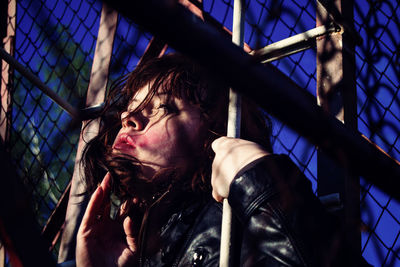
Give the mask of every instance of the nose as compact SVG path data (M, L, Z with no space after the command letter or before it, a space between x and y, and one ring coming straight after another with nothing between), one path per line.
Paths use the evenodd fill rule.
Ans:
M143 118L141 118L139 113L129 112L126 111L121 114L121 119L122 127L125 128L130 127L135 130L139 131L143 129L145 125Z

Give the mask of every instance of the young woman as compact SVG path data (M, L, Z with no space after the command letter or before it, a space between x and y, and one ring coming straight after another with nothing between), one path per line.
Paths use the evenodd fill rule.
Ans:
M269 121L252 102L244 99L242 114L242 140L224 137L226 130L228 91L226 86L205 70L178 54L172 54L142 63L126 78L110 92L103 115L99 135L88 144L83 161L89 191L93 192L77 236L76 264L82 266L217 266L219 259L221 220L221 200L227 197L238 222L235 234L235 245L232 261L241 266L319 266L338 264L345 258L340 238L335 231L335 221L328 216L312 193L310 183L287 157L271 154ZM110 219L111 195L123 202L115 219Z

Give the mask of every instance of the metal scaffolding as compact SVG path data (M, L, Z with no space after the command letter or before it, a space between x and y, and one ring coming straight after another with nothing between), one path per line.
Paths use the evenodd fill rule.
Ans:
M381 137L384 131L384 119L389 114L396 123L390 129L399 130L400 118L390 111L399 105L398 69L387 67L377 75L379 82L386 78L392 98L390 103L385 104L378 94L372 95L371 91L379 89L374 84L369 92L365 84L358 81L362 68L368 68L369 72L377 72L373 59L369 58L363 50L365 46L372 51L376 51L379 40L371 47L362 30L367 22L358 22L353 13L359 16L364 10L352 1L328 1L320 0L314 4L316 27L292 34L260 48L254 46L255 41L244 42L244 49L235 46L228 37L232 34L227 28L226 17L216 19L214 1L208 6L209 10L205 11L204 3L193 0L182 0L176 5L171 5L169 1L104 1L120 14L103 5L95 7L96 1L87 10L96 10L94 15L87 15L81 20L90 20L91 16L97 17L98 25L89 53L67 45L55 48L56 62L45 61L48 54L43 55L44 63L29 65L29 60L33 60L23 42L15 48L16 30L25 17L16 15L17 7L27 14L35 9L27 1L20 3L8 0L8 10L2 9L8 22L2 24L3 46L0 51L2 66L0 125L2 139L5 143L5 153L12 154L19 176L26 175L24 184L31 184L32 196L40 195L34 202L43 203L51 212L42 224L42 237L52 249L56 249L62 237L59 258L60 262L73 258L75 242L74 237L86 204L87 196L79 194L85 191L79 181L80 171L78 165L83 145L80 121L95 117L104 100L107 84L130 68L123 66L132 54L138 61L162 55L171 47L187 55L208 68L231 85L234 90L253 99L261 107L317 147L317 194L333 201L334 208L342 211L348 238L353 241L354 253L363 253L366 246L361 247L360 222L360 189L362 194L361 203L372 197L372 184L391 197L386 205L378 205L383 210L379 218L388 213L398 225L400 219L390 212L389 208L392 198L400 202L399 184L400 170L399 133L390 142ZM315 51L316 65L315 72L308 75L315 80L316 96L299 86L291 72L283 72L279 62L310 50ZM62 167L53 174L49 171L51 164L37 151L48 147L55 158L63 145L51 145L44 136L44 145L37 141L35 134L22 134L27 130L40 134L46 128L49 136L55 131L61 132L57 140L67 140L68 159L60 159ZM27 177L38 169L42 170L39 175L47 178L47 192L56 187L59 191L52 200L41 196L37 186L42 182ZM390 245L376 234L378 241L388 251L381 261L383 265L400 260L398 253L395 248L399 233ZM395 16L400 6L388 1L373 7L387 19L399 23ZM43 26L46 38L70 44L72 39L71 35L63 35L64 26L55 26L52 33ZM48 64L60 78L71 72L76 74L77 79L63 81L63 86L52 82L54 76L42 73L42 66ZM263 3L260 8L269 12L271 21L276 24L284 7L273 2L269 4ZM146 40L144 45L139 39L118 28L122 25L131 25L132 21L150 33L137 30L135 34ZM29 104L19 89L18 96L13 96L14 88L26 88L26 94L34 100L33 113L23 112ZM381 119L371 124L374 115L365 111L368 107L383 110ZM60 106L45 103L40 95L31 88L38 88ZM62 171L66 174L60 190L54 181ZM59 52L75 57L75 61L62 62ZM51 130L42 125L47 125L43 118L52 113L59 114L50 119ZM74 90L83 84L84 97L74 96ZM369 182L368 189L360 188L359 175ZM78 7L71 7L72 13L85 8L86 0L79 3ZM387 59L390 63L399 60L395 50ZM75 119L66 121L62 110L66 110ZM91 72L84 68L84 61L92 62ZM27 260L16 247L14 252L23 261ZM69 91L53 90L64 86L74 88ZM377 222L371 229L366 245L376 229ZM36 49L50 53L50 49L38 45ZM85 30L92 35L94 21ZM368 127L370 134L360 128L359 123ZM95 134L97 126L92 122L91 134ZM399 41L389 36L398 50ZM64 129L57 124L58 120L70 128ZM18 126L22 114L28 119ZM308 3L300 10L314 9ZM392 46L385 44L378 44L390 51ZM10 238L18 238L7 228ZM226 8L230 11L234 6L229 2ZM0 258L4 255L3 245L0 249ZM28 159L20 150L28 151ZM40 23L47 26L48 21L44 19ZM360 98L368 99L360 105ZM12 115L13 105L18 109ZM270 37L259 34L260 39ZM55 67L64 64L66 69ZM17 144L27 147L21 150ZM360 58L365 59L363 63L359 63ZM393 81L387 75L394 75ZM69 142L71 134L75 139ZM247 18L246 27L251 23ZM246 3L248 9L252 2ZM39 214L42 208L36 208ZM31 31L38 30L32 26ZM376 33L372 30L366 34Z

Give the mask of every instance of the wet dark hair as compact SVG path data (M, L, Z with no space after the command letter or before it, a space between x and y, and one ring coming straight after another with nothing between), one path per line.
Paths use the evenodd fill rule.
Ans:
M226 136L228 99L229 90L227 85L202 67L182 55L174 53L140 63L134 71L120 79L110 90L100 120L99 134L88 143L84 151L82 162L85 172L85 178L87 186L89 192L93 192L98 183L102 180L107 171L111 172L113 191L122 200L134 197L139 192L146 192L152 194L160 193L173 183L185 190L190 190L196 193L211 193L210 181L212 160L214 156L211 146L212 141L221 136ZM120 115L128 106L137 91L151 83L148 94L144 100L133 112L140 112L159 90L167 93L169 99L175 98L187 100L191 104L199 108L207 129L201 150L193 154L190 167L180 166L158 172L155 176L168 176L169 179L163 179L163 184L149 184L147 179L142 178L141 170L142 166L140 160L124 155L118 155L111 153L111 147L121 126ZM270 140L271 131L270 120L253 102L247 99L242 99L242 115L241 138L259 143L268 151L272 152Z

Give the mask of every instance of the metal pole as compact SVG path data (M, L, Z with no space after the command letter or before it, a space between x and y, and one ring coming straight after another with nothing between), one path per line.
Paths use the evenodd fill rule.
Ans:
M220 261L219 265L222 267L226 267L229 266L229 259L231 239L232 211L227 199L223 199L223 212L222 221L221 238L220 257ZM241 97L230 88L229 96L228 119L227 132L227 136L236 138L240 137L241 115ZM242 0L234 0L233 20L233 24L232 39L233 43L239 46L239 47L243 47L244 40L244 9L243 5Z
M72 106L57 94L45 84L36 76L26 68L13 57L9 54L2 48L0 48L0 57L13 67L18 71L26 78L30 81L55 102L62 108L66 111L75 119L80 119L79 111Z
M305 50L315 46L315 40L319 37L324 36L337 31L341 29L333 25L329 26L323 25L307 31L273 43L260 49L251 51L250 54L254 56L262 63L267 63Z
M84 121L76 155L74 172L72 178L64 230L62 236L58 258L58 262L62 262L73 259L75 254L76 236L81 220L85 211L89 196L87 193L86 186L82 179L83 174L83 170L80 162L84 148L87 142L97 135L99 127L99 120L93 121ZM103 3L94 58L93 59L92 69L86 99L86 106L91 107L101 105L104 101L106 94L106 90L109 74L109 69L115 33L117 26L118 13L108 6L107 4Z
M0 135L3 141L7 144L10 135L11 113L11 106L13 78L13 72L9 65L4 61L0 61L1 70L0 93L1 102L0 105ZM16 0L10 0L8 1L3 1L1 8L3 9L1 12L3 18L1 20L1 34L0 39L2 42L4 50L8 52L9 54L13 54L15 49L16 16Z
M333 21L341 26L352 38L356 45L362 45L363 41L362 37L361 36L358 31L356 31L354 27L352 25L352 19L350 24L348 23L349 21L342 13L338 8L337 5L338 1L322 0L317 0L318 4L321 4L324 8L329 14L328 14L332 21ZM345 2L342 1L344 4Z
M355 36L350 34L345 30L330 35L318 38L316 42L317 46L316 51L317 69L316 67L317 87L317 100L320 106L326 111L330 113L343 123L348 129L357 130L357 101L356 78L355 55ZM318 181L317 192L319 196L328 196L332 194L340 196L337 208L341 209L341 217L344 227L344 235L351 250L351 255L358 255L355 259L361 256L360 207L360 177L341 167L333 161L322 151L318 148L317 159L317 167ZM324 1L317 1L317 12L316 21L317 25L326 25L332 22L330 11L335 9L342 18L342 22L352 22L354 19L353 13L354 7L354 0L337 0L329 2L332 6L331 10L328 10L320 3ZM349 260L348 265L353 266L358 264Z

